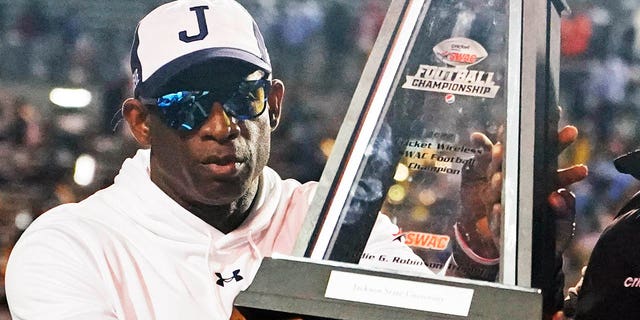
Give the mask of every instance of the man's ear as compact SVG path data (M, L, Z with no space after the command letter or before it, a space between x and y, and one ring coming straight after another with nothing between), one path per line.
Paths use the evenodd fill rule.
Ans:
M122 108L123 116L129 125L132 134L137 142L143 147L147 148L151 146L151 141L149 127L149 111L139 100L132 98L128 98L123 103Z
M268 98L268 108L270 124L272 131L276 129L280 121L281 113L282 102L284 97L285 89L284 85L282 81L278 79L273 79L271 82L271 87Z

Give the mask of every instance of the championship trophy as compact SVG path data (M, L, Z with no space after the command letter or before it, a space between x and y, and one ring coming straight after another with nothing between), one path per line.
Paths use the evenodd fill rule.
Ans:
M556 188L559 45L560 14L567 8L565 2L550 0L394 0L372 51L319 184L315 198L296 245L295 257L266 259L253 284L235 302L240 306L332 319L446 319L541 319L554 276L555 229L546 207L546 195ZM402 255L367 247L375 223L382 216L399 228L388 238L410 248L411 253ZM272 271L284 268L299 270L300 280L289 286ZM277 285L285 286L280 293L272 293Z

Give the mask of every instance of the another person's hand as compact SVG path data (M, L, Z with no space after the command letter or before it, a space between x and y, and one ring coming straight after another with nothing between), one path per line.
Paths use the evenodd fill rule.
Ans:
M582 285L587 267L586 266L581 269L581 277L577 283L572 287L568 289L567 297L565 297L564 304L562 312L562 315L568 317L572 317L575 315L577 308L578 298Z
M247 320L244 316L238 309L234 307L232 313L232 314L229 320Z
M264 310L245 308L240 308L234 307L230 320L304 320L303 318L297 315L292 315L278 312L274 311Z

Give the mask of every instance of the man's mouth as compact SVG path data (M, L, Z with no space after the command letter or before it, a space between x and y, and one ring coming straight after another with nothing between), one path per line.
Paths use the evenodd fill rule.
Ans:
M236 175L239 171L244 162L233 155L221 157L213 157L206 159L203 163L214 176L221 177L231 177Z

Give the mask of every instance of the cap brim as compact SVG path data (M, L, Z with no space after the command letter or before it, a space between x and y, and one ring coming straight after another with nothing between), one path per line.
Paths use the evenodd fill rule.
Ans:
M223 59L235 59L252 64L270 74L272 70L270 65L258 57L248 52L242 50L231 48L210 48L202 50L196 51L173 60L159 69L145 81L141 83L135 88L135 97L143 96L149 98L155 97L162 93L159 91L177 75L193 66L208 62L213 62Z
M640 180L640 150L636 150L626 154L619 157L614 160L614 166L619 172L632 175L636 179Z

